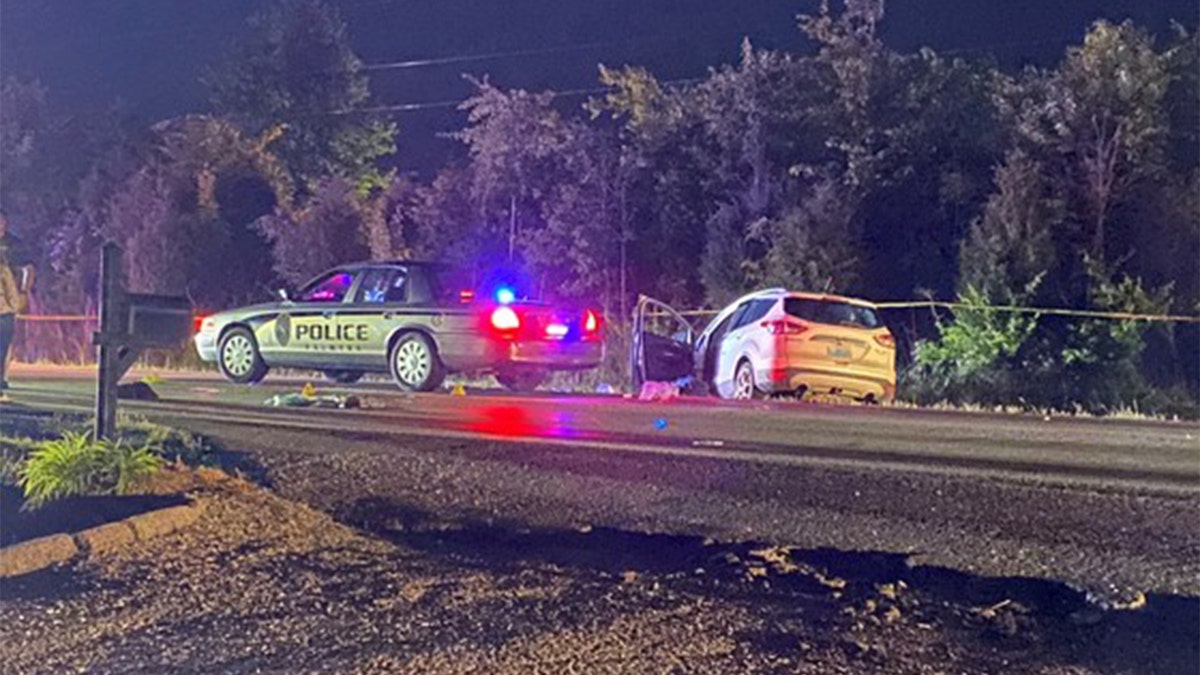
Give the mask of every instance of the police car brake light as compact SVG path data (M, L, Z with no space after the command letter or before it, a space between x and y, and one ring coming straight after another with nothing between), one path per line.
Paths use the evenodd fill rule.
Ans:
M501 306L494 309L490 319L492 327L498 331L502 331L506 332L519 330L521 323L520 318L513 308L506 306Z
M196 315L193 319L193 331L198 333L212 331L215 327L215 319L211 317L203 315Z
M584 317L584 325L583 323L584 332L589 334L597 332L600 326L600 320L597 314L594 311L590 310L585 310Z

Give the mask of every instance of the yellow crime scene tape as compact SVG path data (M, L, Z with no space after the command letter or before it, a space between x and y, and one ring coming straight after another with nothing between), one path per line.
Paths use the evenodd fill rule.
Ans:
M932 308L961 309L979 311L1004 312L1094 318L1131 321L1187 323L1200 323L1200 316L1147 314L1090 310L1078 310L1062 308L1046 308L1003 305L982 306L956 302L928 301L890 301L871 303L878 309ZM21 321L36 322L71 321L99 321L99 316L83 315L29 315L21 314L16 318ZM720 310L685 310L677 313L684 317L700 317L717 315ZM667 316L662 312L649 312L647 316Z
M1077 310L1062 308L1045 308L1002 305L981 306L955 302L925 301L896 301L872 303L878 309L928 308L961 309L980 311L1023 313L1132 321L1187 323L1200 323L1200 316L1146 314L1089 310ZM716 315L721 310L687 310L678 312L681 317L703 317ZM648 312L648 316L669 316L664 312Z
M1005 305L997 306L990 305L986 306L973 305L965 303L929 301L913 301L909 302L890 302L874 303L877 308L884 309L907 308L932 308L963 309L981 311L1022 313L1109 319L1132 321L1200 323L1200 316L1176 315L1164 315L1098 311L1094 310L1076 310L1061 308L1042 308Z
M27 315L24 314L16 316L19 321L38 322L66 321L99 321L99 316L77 315Z

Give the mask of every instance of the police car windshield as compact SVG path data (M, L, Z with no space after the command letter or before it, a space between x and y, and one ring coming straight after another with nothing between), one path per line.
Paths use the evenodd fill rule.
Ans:
M785 303L786 314L811 322L834 325L843 325L869 329L880 328L881 323L875 311L869 307L842 301L805 298L786 298Z

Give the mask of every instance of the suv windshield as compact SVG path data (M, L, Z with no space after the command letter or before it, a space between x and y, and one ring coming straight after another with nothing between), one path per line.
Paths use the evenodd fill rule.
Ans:
M816 323L853 326L868 329L875 329L882 325L875 311L869 307L842 301L804 298L786 298L785 303L785 310L787 314L800 319Z

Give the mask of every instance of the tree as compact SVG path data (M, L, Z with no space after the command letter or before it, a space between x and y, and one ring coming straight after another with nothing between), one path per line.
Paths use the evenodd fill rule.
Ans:
M693 87L665 87L648 71L641 68L608 69L601 65L600 77L608 92L588 104L594 123L616 125L615 134L619 147L621 222L619 243L624 243L631 288L673 302L692 306L704 300L705 293L698 264L705 249L705 224L719 206L714 189L711 140L695 105Z
M476 94L461 105L468 113L468 125L453 136L466 145L471 160L466 172L470 182L469 197L475 220L472 266L515 266L525 269L533 287L524 290L538 296L550 288L561 298L598 298L603 306L614 306L619 284L623 179L621 155L611 136L590 128L580 119L567 119L551 106L553 94L499 89L485 80L475 80Z
M959 286L960 294L973 288L985 297L1008 304L1020 304L1034 299L1033 290L1056 265L1053 233L1063 220L1062 204L1052 193L1040 166L1020 150L1010 152L1004 164L996 170L996 191L989 199L982 216L974 221L962 245Z
M377 173L376 160L394 153L395 126L369 119L360 110L369 97L368 83L360 61L350 47L346 26L337 11L320 0L276 0L268 8L250 19L250 33L236 42L223 63L203 76L216 112L228 116L255 137L275 129L279 136L273 149L287 167L306 182L331 174L357 181Z
M756 266L754 275L762 286L775 286L819 292L843 292L852 287L857 277L860 262L857 253L858 238L854 230L853 209L846 201L840 185L831 181L816 183L797 205L787 208L779 217L761 220L750 228L750 238L761 243L767 251Z
M1154 51L1152 37L1129 22L1117 25L1102 21L1095 23L1081 46L1070 48L1059 70L1049 73L1031 71L1022 80L1003 86L999 99L1007 117L1012 119L1019 144L1053 173L1072 220L1075 242L1096 259L1109 260L1124 253L1109 251L1111 214L1138 182L1161 174L1166 123L1163 102L1169 82L1166 59Z
M275 272L284 280L294 286L298 286L324 271L337 265L366 259L370 253L369 247L354 186L343 178L328 178L316 184L305 206L289 213L278 208L275 213L261 218L258 225L271 243Z
M45 98L47 90L37 82L26 82L10 77L0 83L0 191L0 199L6 204L11 203L17 182L32 170L43 136L49 131Z

